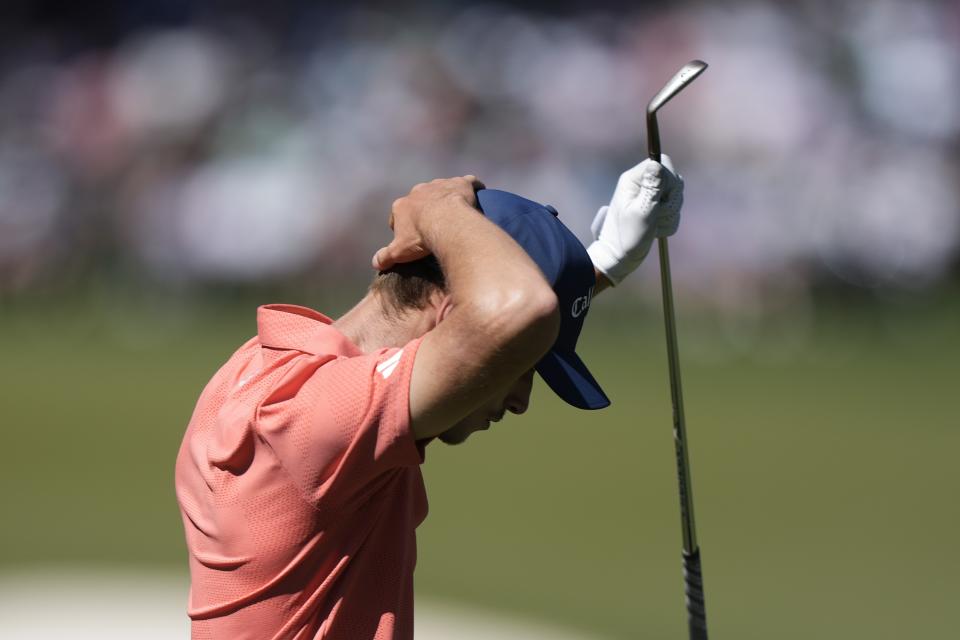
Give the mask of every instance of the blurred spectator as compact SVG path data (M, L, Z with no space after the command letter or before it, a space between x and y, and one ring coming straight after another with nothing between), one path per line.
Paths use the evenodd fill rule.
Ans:
M910 288L938 283L959 255L960 227L958 181L960 10L953 4L922 0L858 0L835 11L823 0L794 3L643 5L626 13L586 4L559 17L497 5L458 5L406 17L370 9L344 9L324 15L302 2L282 3L284 19L254 20L219 9L157 12L150 1L127 9L89 41L46 28L50 15L19 18L30 32L7 45L0 63L0 291L15 292L67 276L67 265L97 264L99 255L122 255L154 280L184 282L279 282L331 264L352 264L364 274L369 253L383 242L388 204L418 180L473 171L491 185L552 203L584 241L594 212L608 198L619 172L644 157L643 109L650 96L683 63L698 56L711 63L711 71L661 116L663 144L689 180L683 230L675 240L675 278L688 294L730 309L750 307L743 300L775 295L779 285L795 292L832 278L859 286ZM650 268L630 286L649 287L655 274Z

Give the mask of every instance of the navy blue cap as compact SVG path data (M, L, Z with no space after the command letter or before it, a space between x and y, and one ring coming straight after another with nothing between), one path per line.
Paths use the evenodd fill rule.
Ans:
M504 191L484 189L477 191L478 206L485 216L507 232L531 257L539 267L557 295L561 318L558 337L552 348L536 365L536 370L552 390L567 403L582 409L599 409L610 405L609 400L574 350L592 299L595 276L594 268L586 250L574 234L560 222L555 209Z

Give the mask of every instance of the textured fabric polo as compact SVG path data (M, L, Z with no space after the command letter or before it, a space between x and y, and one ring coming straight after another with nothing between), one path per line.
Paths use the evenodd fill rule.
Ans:
M332 326L329 318L307 308L272 304L258 309L258 335L243 345L213 377L199 399L179 451L175 469L176 489L186 535L191 575L188 609L193 639L389 639L413 637L413 572L416 559L415 528L426 517L427 505L420 465L424 456L409 427L409 384L419 338L401 348L365 353Z

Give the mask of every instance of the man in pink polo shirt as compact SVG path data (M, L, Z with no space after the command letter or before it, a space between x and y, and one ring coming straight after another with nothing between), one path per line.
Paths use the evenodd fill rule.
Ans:
M574 350L593 293L618 282L640 263L655 237L676 232L684 185L665 157L663 166L648 160L623 174L609 207L602 207L594 224L595 241L587 251L559 221L555 210L502 191L487 190L470 175L419 185L392 205L393 242L375 254L372 265L380 272L366 296L336 322L313 310L290 305L269 305L258 309L258 334L241 347L214 376L200 396L176 461L176 489L188 546L191 582L188 610L195 639L404 639L413 637L413 574L416 558L415 529L428 513L421 469L426 444L435 438L455 445L509 413L526 411L535 370L566 402L581 408L602 408L610 403Z

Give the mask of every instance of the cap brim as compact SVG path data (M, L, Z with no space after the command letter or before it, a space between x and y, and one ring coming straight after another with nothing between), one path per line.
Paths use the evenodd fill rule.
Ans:
M570 352L564 353L553 350L544 356L535 367L537 371L547 384L559 397L572 406L582 409L601 409L610 405L610 401L587 369L585 365L576 353Z

